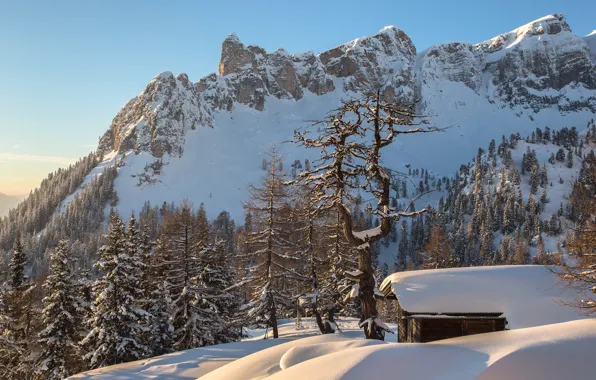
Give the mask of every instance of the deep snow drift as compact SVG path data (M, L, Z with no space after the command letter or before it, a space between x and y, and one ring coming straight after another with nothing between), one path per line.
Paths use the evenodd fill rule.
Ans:
M481 380L526 379L555 380L563 379L586 380L594 378L592 359L596 349L596 320L591 319L517 330L492 333L452 339L438 342L421 344L387 344L351 349L333 353L300 363L267 378L272 380L333 379L352 380L402 378L406 379Z

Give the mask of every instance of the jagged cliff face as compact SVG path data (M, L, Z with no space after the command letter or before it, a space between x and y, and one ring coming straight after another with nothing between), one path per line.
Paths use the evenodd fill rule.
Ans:
M491 96L502 99L512 104L526 106L538 111L543 108L557 103L562 111L573 111L584 107L596 111L596 98L593 94L585 99L568 99L561 90L568 86L573 87L582 86L586 89L592 90L596 89L596 70L590 57L592 53L590 48L584 39L573 34L563 15L556 14L532 22L511 32L499 36L477 45L476 49L483 54L484 71L491 74L495 91Z
M175 78L171 73L163 73L154 78L140 95L130 101L122 108L101 140L99 148L103 151L120 151L149 152L157 158L166 154L178 156L183 154L185 135L189 130L207 127L217 128L213 121L219 112L233 112L238 105L245 105L259 111L266 110L268 97L299 102L309 93L318 96L334 93L350 96L381 88L385 100L411 102L421 100L422 110L431 109L435 98L439 97L446 85L462 84L480 98L499 105L536 113L554 106L559 112L596 111L595 35L580 37L573 34L563 15L556 14L542 18L512 31L475 45L457 42L435 45L417 55L415 46L405 32L389 26L372 36L357 39L316 55L311 52L291 55L282 49L269 53L257 46L246 46L233 34L224 39L218 72L192 83L184 73ZM460 104L464 102L451 92L450 101Z

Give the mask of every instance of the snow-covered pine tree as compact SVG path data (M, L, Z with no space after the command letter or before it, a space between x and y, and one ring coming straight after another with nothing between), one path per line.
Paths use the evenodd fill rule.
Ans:
M238 288L234 287L235 281L234 268L231 261L232 256L226 249L227 241L216 241L215 246L207 246L200 252L201 270L198 282L201 290L201 302L199 306L204 314L210 317L209 327L213 338L213 344L229 343L240 340L242 333L238 317L240 306Z
M52 273L47 278L43 286L46 296L43 300L42 330L39 334L39 342L42 348L36 373L42 378L49 380L60 380L84 369L84 365L81 360L81 352L79 344L81 332L81 324L84 313L83 301L79 297L79 293L76 288L77 284L71 272L72 265L67 240L61 240L51 256L51 267Z
M515 239L515 246L513 256L513 264L520 265L524 265L529 264L531 259L529 247L527 242L525 238L518 232Z
M10 285L8 283L0 285L0 378L10 380L15 380L25 378L26 374L30 372L25 363L22 363L22 358L27 355L26 348L21 341L16 338L12 329L14 322L11 316L9 304L10 302Z
M88 351L85 357L88 361L91 368L95 368L140 359L148 353L148 349L140 340L144 329L141 321L147 316L145 311L138 307L138 288L141 265L139 255L134 253L134 247L128 244L129 240L123 223L118 214L112 214L109 233L105 237L105 245L101 247L98 260L95 266L100 271L101 276L94 285L95 299L92 306L93 316L88 322L90 331L82 342Z
M9 266L9 281L3 285L2 298L3 311L0 324L0 370L0 374L9 379L29 379L33 371L35 357L33 353L34 349L34 339L32 339L36 329L38 320L38 313L34 291L37 286L25 274L27 262L27 256L22 245L20 236L17 236L14 243L11 260Z
M166 220L167 230L162 237L169 240L172 264L168 266L167 278L170 284L170 295L172 299L172 323L174 327L173 337L174 341L173 348L177 350L183 350L202 346L213 343L213 339L208 325L209 321L202 318L199 312L200 293L197 281L200 273L200 266L199 249L206 243L199 235L197 219L191 205L188 201L184 201L171 217Z
M151 315L151 320L150 329L148 333L149 338L147 343L150 351L153 356L161 355L172 352L174 327L172 325L170 313L172 300L169 294L167 282L158 282L151 293L151 302L148 311Z
M12 251L12 257L9 265L10 277L10 286L14 289L20 289L26 282L25 271L25 267L27 262L27 258L22 244L20 238L16 238Z
M150 331L147 332L147 339L150 350L154 356L168 353L173 351L173 337L174 329L171 318L172 306L172 300L170 294L170 290L172 286L168 277L176 263L172 256L171 243L165 234L161 234L158 238L147 270L150 281L147 285L148 300L147 305L147 310L151 315Z
M406 269L408 256L408 226L405 220L401 223L400 234L400 238L398 246L398 250L396 258L395 267L395 271L403 271Z

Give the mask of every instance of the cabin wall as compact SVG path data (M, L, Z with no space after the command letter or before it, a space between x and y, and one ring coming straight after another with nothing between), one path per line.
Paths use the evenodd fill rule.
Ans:
M413 340L413 342L429 342L463 336L499 331L505 330L505 318L490 318L476 319L472 318L460 319L436 318L438 319L419 319L420 329L419 340ZM412 335L412 338L416 338L416 335Z
M397 342L407 342L408 340L408 321L409 320L405 319L404 320L405 314L398 301L397 303Z

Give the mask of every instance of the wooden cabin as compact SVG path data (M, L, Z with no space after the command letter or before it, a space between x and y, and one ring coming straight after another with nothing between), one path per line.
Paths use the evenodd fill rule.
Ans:
M396 309L398 326L397 341L404 343L422 343L470 335L506 330L508 322L505 313L498 308L506 303L494 299L498 292L498 287L489 286L495 289L488 294L486 284L474 283L490 276L474 276L472 281L468 284L452 274L453 270L432 270L395 273L384 281L380 289L386 299L398 300ZM464 268L469 272L475 270L471 268Z
M413 343L423 343L464 336L505 330L507 322L505 317L500 312L490 313L459 313L455 312L441 313L412 313L402 309L398 304L398 342Z

